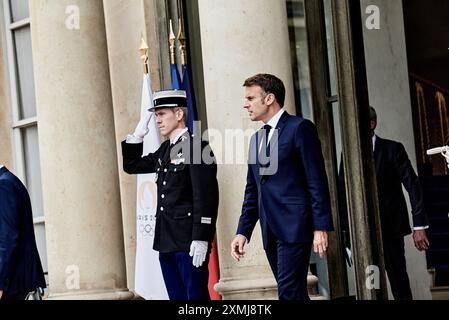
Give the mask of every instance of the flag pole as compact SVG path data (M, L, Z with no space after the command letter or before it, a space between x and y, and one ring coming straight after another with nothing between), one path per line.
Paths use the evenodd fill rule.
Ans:
M155 174L137 175L136 210L136 245L135 268L135 293L147 300L168 300L168 295L158 257L158 253L153 249L155 221L155 215L157 210L156 205L153 200L157 198L157 186L155 183ZM153 106L153 101L149 62L149 49L142 33L139 54L143 65L143 78L140 111L141 116L148 113L148 109ZM149 133L144 137L142 155L155 152L160 146L160 141L159 132L157 128L154 112L152 111L148 126Z
M144 73L145 75L149 74L149 59L148 52L149 48L147 44L144 39L143 35L142 34L141 41L141 45L139 50L141 55L141 59L143 64L144 69Z
M187 65L186 52L186 38L183 29L183 24L181 19L179 19L179 26L178 39L180 43L180 47L179 49L181 53L181 59L182 65Z
M171 18L170 21L170 34L169 38L170 50L170 55L171 63L172 65L176 64L176 58L175 60L176 50L176 44L175 46L176 38L173 30L173 26Z

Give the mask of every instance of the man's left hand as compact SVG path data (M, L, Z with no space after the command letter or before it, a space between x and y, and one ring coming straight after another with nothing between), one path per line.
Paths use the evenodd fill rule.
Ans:
M426 231L424 230L415 230L413 233L413 238L415 246L419 251L422 251L427 250L430 244L430 243L426 235Z
M314 231L313 249L315 253L319 253L320 257L323 258L327 249L328 245L328 236L326 231Z
M206 259L207 252L208 248L208 243L207 241L203 241L194 240L191 244L189 256L193 257L192 262L194 266L198 268L203 264Z
M0 290L0 301L1 299L3 294L3 290Z

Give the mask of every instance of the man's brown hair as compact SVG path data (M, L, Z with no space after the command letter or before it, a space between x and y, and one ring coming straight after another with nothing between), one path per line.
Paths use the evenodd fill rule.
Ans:
M182 121L185 123L183 124L187 124L188 110L188 108L186 107L181 106L173 108L173 112L175 112L179 110L183 112L183 116Z
M243 86L246 87L258 86L262 88L266 93L270 93L274 95L277 101L281 107L284 107L285 99L285 91L286 93L285 87L283 83L280 79L273 75L269 74L258 74L249 78L244 82Z

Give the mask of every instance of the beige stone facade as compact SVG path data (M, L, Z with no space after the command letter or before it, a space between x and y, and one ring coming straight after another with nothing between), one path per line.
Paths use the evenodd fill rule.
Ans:
M40 161L45 219L50 299L133 299L136 240L136 178L122 171L120 142L133 130L139 119L143 68L138 50L142 36L149 45L150 71L153 91L164 87L168 53L164 55L166 31L160 28L167 20L160 15L161 0L32 0L29 7L39 136ZM285 81L287 89L287 111L296 113L287 10L285 1L261 0L197 0L199 30L194 31L201 44L199 50L203 68L198 71L204 79L204 107L200 114L206 114L208 127L224 134L227 129L255 129L260 125L251 123L243 107L243 80L258 72L274 73ZM242 204L247 168L245 164L229 165L219 165L220 204L217 236L221 277L216 289L227 299L276 299L276 285L263 250L259 227L255 231L243 262L237 264L230 256L230 244L235 232ZM6 41L2 34L0 40L0 162L15 171L12 130ZM73 29L67 28L67 6L79 7L80 27ZM428 276L424 274L414 287L426 288ZM79 287L68 286L71 275L79 277ZM211 141L218 158L223 157L221 146ZM372 67L372 83L383 82ZM413 254L413 262L425 263L423 257ZM413 133L408 132L412 148ZM6 33L3 20L0 32Z

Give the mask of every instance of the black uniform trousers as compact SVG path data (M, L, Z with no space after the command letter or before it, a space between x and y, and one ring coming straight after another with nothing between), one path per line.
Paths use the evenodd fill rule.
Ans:
M176 252L166 253L159 253L159 259L164 280L170 300L179 301L185 301L189 300L198 301L206 301L210 300L208 286L209 270L208 272L209 255L207 255L205 262L198 268L193 265L189 252L181 251Z

